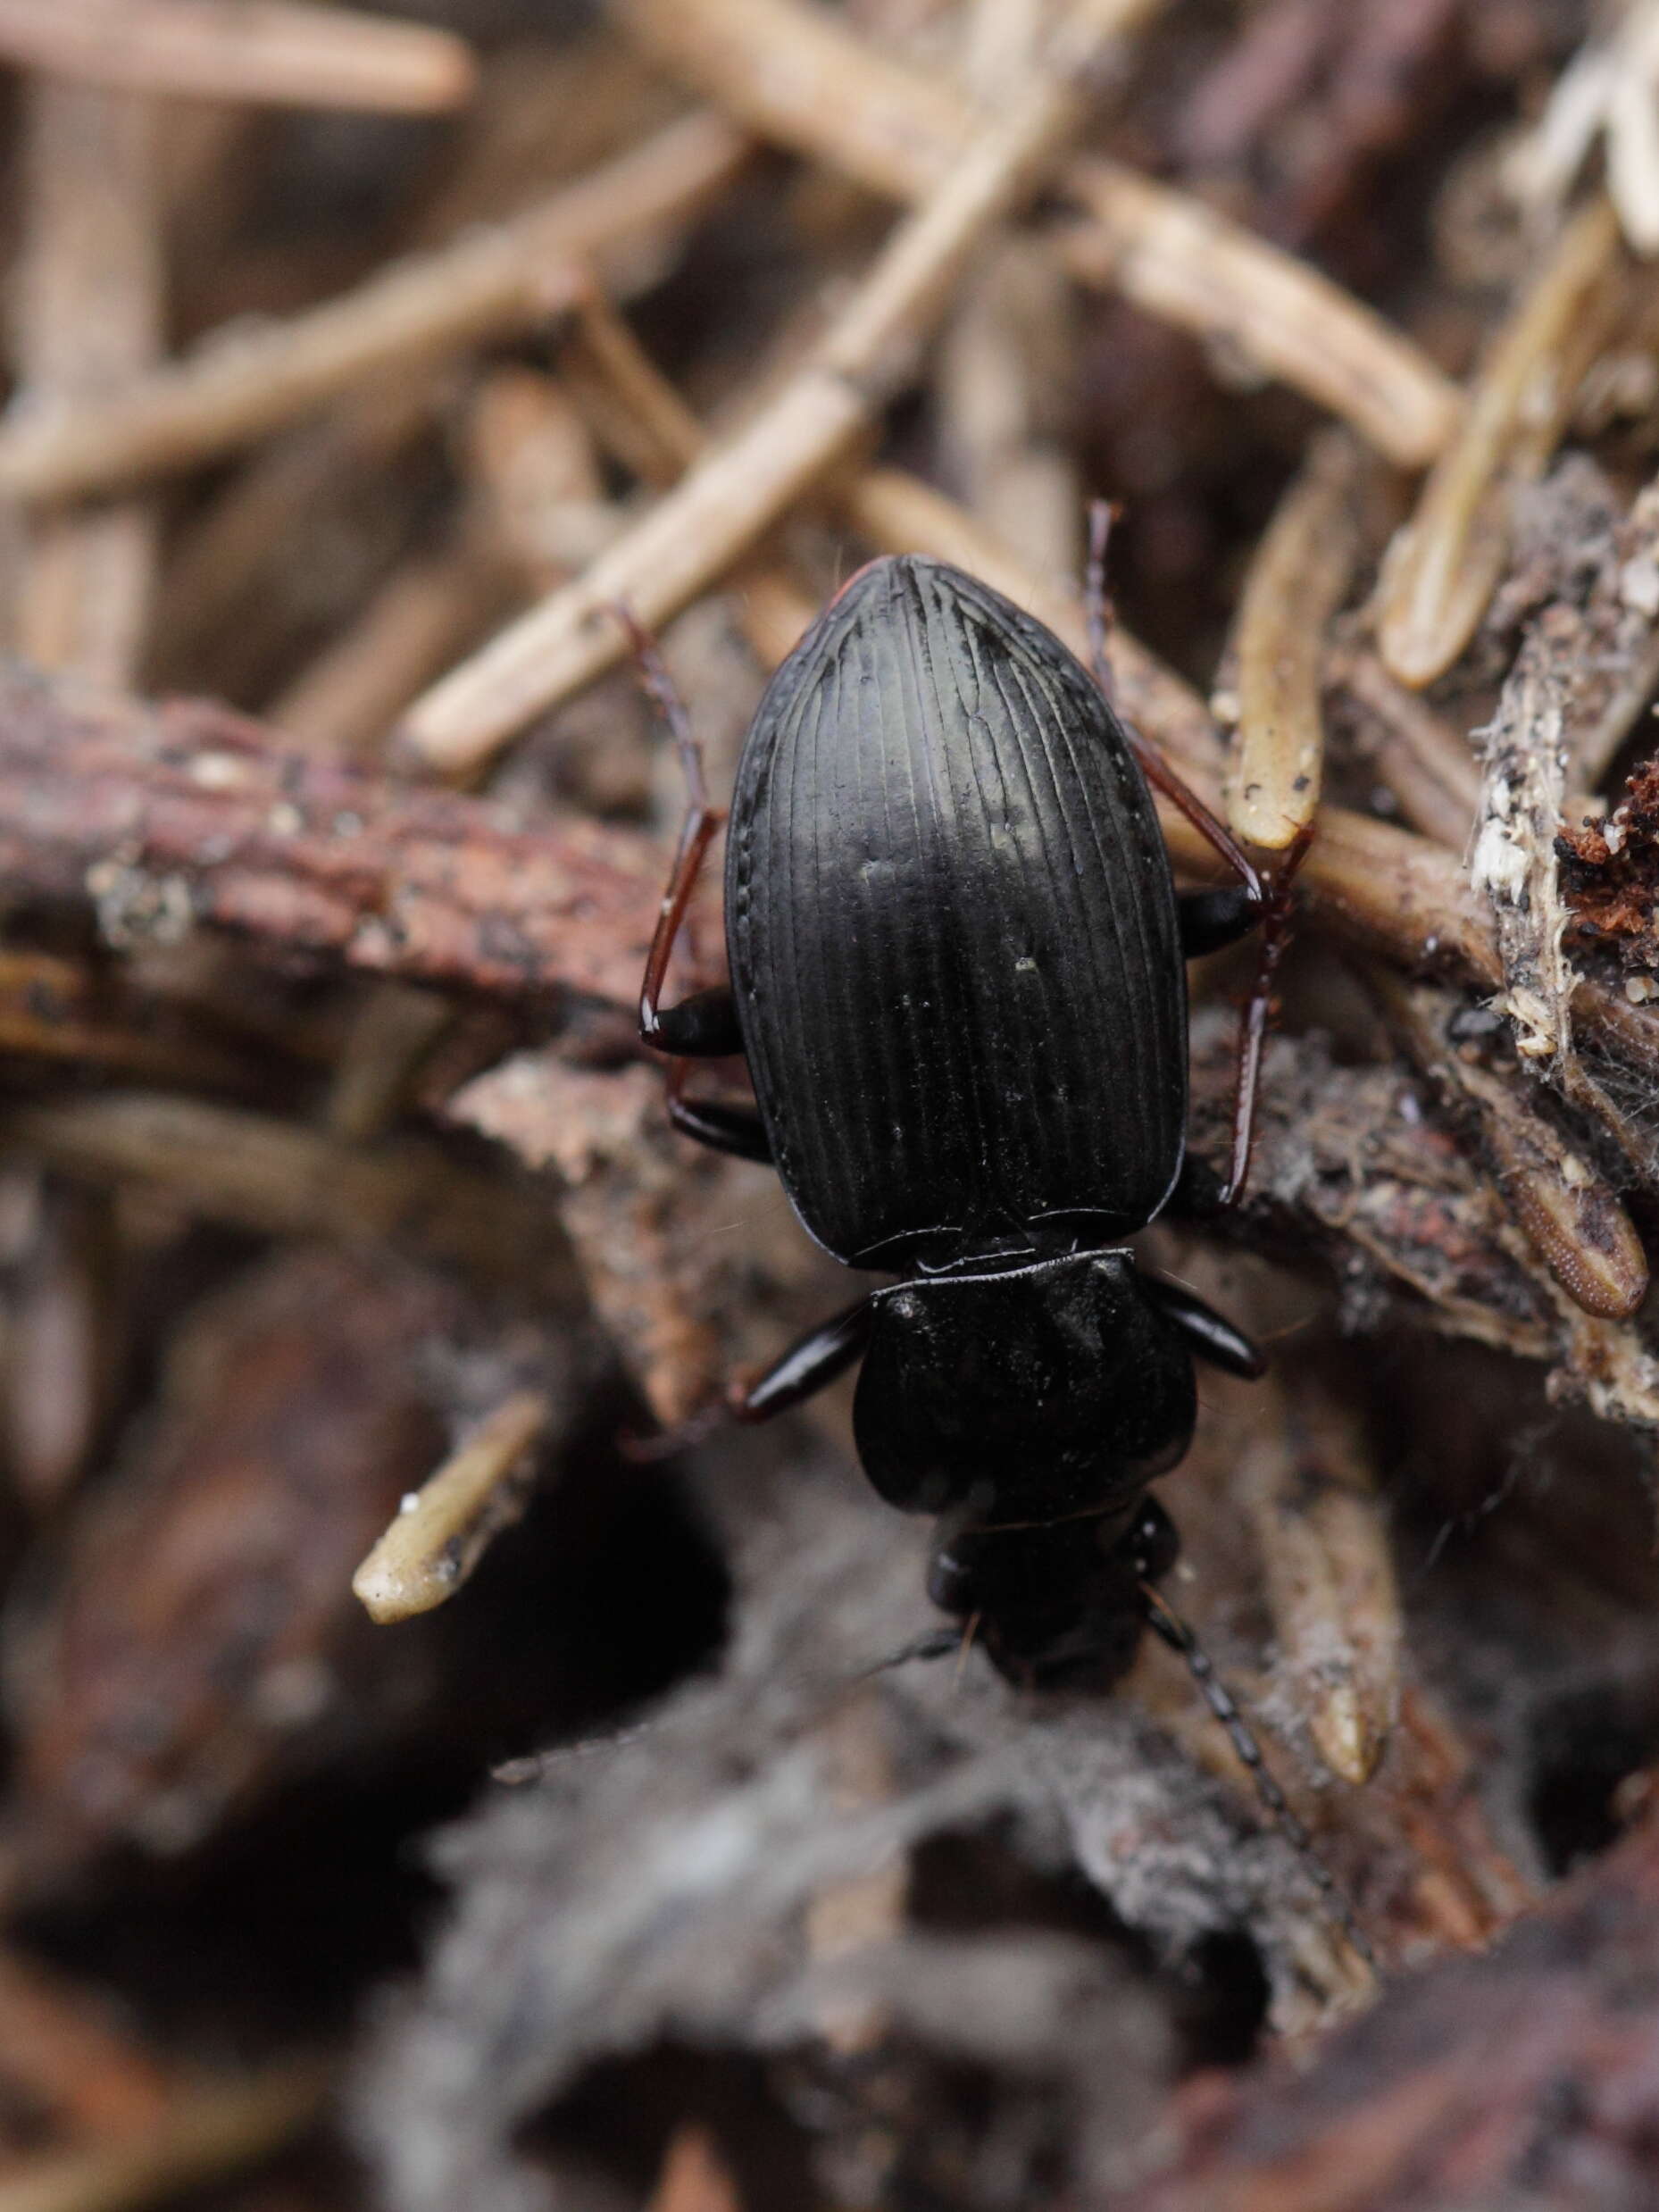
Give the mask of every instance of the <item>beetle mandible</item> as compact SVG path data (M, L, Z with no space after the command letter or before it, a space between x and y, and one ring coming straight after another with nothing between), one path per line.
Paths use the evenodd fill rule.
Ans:
M855 574L774 674L746 739L730 813L724 892L730 984L661 1004L670 957L702 863L724 816L707 801L697 747L653 646L630 622L646 681L679 742L692 796L641 989L641 1036L671 1057L669 1106L675 1126L710 1147L773 1164L801 1225L840 1262L896 1276L798 1341L729 1404L738 1417L758 1421L801 1401L862 1356L854 1423L863 1469L888 1503L938 1516L929 1592L1015 1682L1106 1688L1126 1672L1147 1624L1183 1649L1238 1741L1238 1714L1154 1586L1175 1561L1178 1539L1147 1487L1187 1454L1196 1418L1194 1355L1249 1377L1264 1365L1243 1333L1183 1289L1141 1271L1125 1240L1164 1213L1210 1211L1237 1197L1248 1163L1255 1070L1299 847L1272 885L1110 702L1097 517L1089 572L1094 677L1050 630L985 584L927 557L882 557ZM1188 1014L1184 960L1235 940L1261 922L1264 945L1245 1027L1229 1185L1187 1153ZM1178 803L1235 872L1235 888L1178 894L1147 780ZM754 1109L686 1095L688 1061L741 1053L754 1081Z

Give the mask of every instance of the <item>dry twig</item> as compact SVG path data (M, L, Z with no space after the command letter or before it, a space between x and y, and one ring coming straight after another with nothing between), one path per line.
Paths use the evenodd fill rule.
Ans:
M1355 1416L1305 1361L1287 1388L1272 1388L1267 1405L1254 1398L1241 1426L1246 1440L1238 1468L1241 1502L1258 1532L1275 1632L1298 1705L1321 1756L1331 1772L1355 1786L1371 1778L1398 1715L1404 1627L1384 1514Z
M1320 796L1324 755L1319 674L1324 629L1346 597L1360 549L1353 504L1358 458L1350 442L1333 433L1317 442L1262 540L1241 595L1236 633L1238 719L1224 785L1229 824L1242 839L1270 849L1284 849L1313 820Z
M524 829L505 808L422 789L303 752L225 710L179 703L158 709L52 686L14 672L0 683L0 861L15 892L96 905L107 942L129 947L178 942L200 926L235 932L316 963L458 988L550 1013L570 990L626 1004L635 996L662 883L663 855L643 835L564 817Z
M14 316L21 406L44 412L102 394L144 371L160 349L163 322L160 213L154 173L158 119L153 103L46 81L30 84L25 96L25 239ZM16 645L28 657L48 668L73 668L102 682L124 685L135 680L149 614L154 567L155 518L137 505L33 519L25 529L25 568L15 620Z
M1341 706L1359 723L1359 748L1413 827L1457 853L1465 847L1480 796L1481 773L1463 734L1417 694L1398 684L1371 651L1363 648L1338 648L1327 665L1327 680L1335 685Z
M916 213L901 224L804 366L745 429L706 459L576 582L546 601L418 701L405 720L404 736L420 756L446 774L471 776L534 716L623 659L628 638L614 612L624 602L647 627L661 626L745 552L791 503L841 460L913 370L914 349L946 305L950 286L988 229L1031 189L1076 124L1080 110L1071 74L1078 57L1068 54L1054 75L1039 77L965 152Z
M452 109L471 96L476 73L465 42L440 30L290 0L247 0L237 6L221 0L0 0L0 58L13 64L103 87L208 98L418 113Z
M0 495L37 502L108 490L168 470L184 468L249 443L367 380L536 326L581 293L588 261L618 246L676 231L731 178L745 152L735 134L710 116L691 116L508 221L382 270L353 292L279 324L221 332L187 358L100 399L59 408L15 412L0 430Z
M1230 346L1266 374L1280 378L1346 418L1387 456L1408 467L1428 462L1449 438L1460 413L1456 389L1409 341L1333 284L1190 196L1098 157L1080 156L1064 169L1059 187L1085 219L1063 226L1060 244L1068 266L1086 281L1120 291L1143 311ZM969 104L946 85L850 36L823 10L771 0L617 0L624 26L721 107L756 131L834 166L874 191L908 201L929 190L973 128Z
M138 1183L159 1190L197 1215L269 1236L305 1237L362 1248L403 1246L496 1285L515 1283L545 1296L556 1290L567 1262L552 1231L554 1213L504 1181L460 1165L431 1142L410 1137L356 1147L289 1122L166 1093L131 1090L0 1106L0 1139L21 1155L96 1183Z
M1424 484L1414 515L1396 537L1379 593L1378 631L1382 657L1393 675L1414 688L1426 685L1450 667L1468 643L1499 580L1509 548L1514 488L1541 475L1568 421L1583 371L1605 342L1624 300L1626 263L1613 213L1600 196L1575 214L1494 345L1474 384L1463 427Z
M529 1474L526 1458L553 1417L553 1403L545 1392L523 1390L509 1398L480 1423L419 1490L404 1497L396 1517L353 1575L352 1589L374 1621L384 1625L408 1618L443 1604L463 1585L495 1537L521 1517Z
M1556 212L1573 186L1598 135L1605 134L1607 191L1632 249L1646 256L1659 251L1659 12L1651 0L1623 0L1622 13L1610 37L1588 44L1556 81L1541 120L1505 163L1510 187L1534 217Z

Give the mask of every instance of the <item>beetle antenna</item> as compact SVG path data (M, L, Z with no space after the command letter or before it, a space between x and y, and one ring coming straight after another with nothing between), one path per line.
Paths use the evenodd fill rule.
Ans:
M948 1657L957 1654L962 1640L957 1631L950 1627L928 1631L863 1671L858 1679L864 1680L916 1660L932 1660Z
M663 656L654 635L641 622L628 602L622 599L613 604L612 611L627 632L640 688L661 717L679 757L692 807L700 812L709 812L701 743L694 732L687 707Z
M1149 1625L1184 1660L1193 1680L1215 1718L1225 1730L1236 1753L1251 1774L1259 1799L1318 1889L1351 1945L1375 1973L1378 1962L1353 1907L1320 1857L1309 1833L1292 1809L1264 1760L1260 1745L1238 1705L1189 1625L1148 1582L1138 1584Z
M1085 582L1085 608L1092 671L1098 687L1109 706L1115 706L1115 683L1107 641L1108 630L1114 611L1106 586L1106 558L1111 531L1118 513L1116 504L1103 497L1090 502L1088 512L1088 540Z

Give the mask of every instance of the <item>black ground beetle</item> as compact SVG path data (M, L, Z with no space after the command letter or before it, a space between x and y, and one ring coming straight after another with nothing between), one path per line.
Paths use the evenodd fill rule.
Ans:
M709 1146L772 1164L805 1231L843 1264L896 1275L794 1345L729 1408L758 1420L800 1401L863 1356L854 1412L857 1446L869 1480L889 1504L938 1515L929 1592L962 1627L917 1650L976 1639L1005 1675L1028 1685L1106 1688L1124 1673L1148 1624L1182 1651L1277 1812L1285 1808L1230 1699L1155 1586L1174 1563L1179 1541L1147 1486L1188 1452L1196 1414L1193 1355L1250 1377L1264 1364L1240 1331L1184 1290L1140 1271L1125 1240L1164 1213L1209 1211L1236 1197L1247 1166L1257 1062L1298 848L1271 886L1205 806L1113 710L1104 649L1104 523L1097 519L1089 565L1094 679L1052 632L985 584L929 558L883 557L853 577L773 676L746 739L730 814L724 892L730 984L663 1006L666 968L702 863L724 816L707 803L696 743L651 642L634 630L645 678L680 747L692 796L641 989L641 1035L671 1056L670 1109L675 1126ZM1184 959L1234 941L1260 922L1263 948L1245 1025L1229 1185L1187 1155L1188 1018ZM1236 888L1177 894L1147 781L1180 805L1238 877ZM754 1081L754 1109L686 1096L687 1061L741 1053Z

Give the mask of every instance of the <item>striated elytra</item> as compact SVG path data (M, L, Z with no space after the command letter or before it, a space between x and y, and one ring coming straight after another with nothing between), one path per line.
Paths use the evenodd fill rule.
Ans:
M1051 633L984 585L928 560L880 561L848 586L776 674L745 745L728 832L726 929L738 1023L773 1160L801 1223L831 1254L855 1267L948 1266L963 1254L1060 1248L1062 1240L1103 1244L1151 1221L1167 1199L1182 1159L1187 1089L1186 997L1173 882L1152 802L1122 729L1097 688Z

